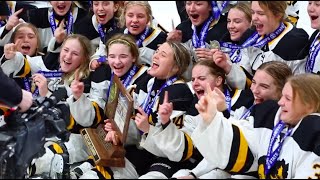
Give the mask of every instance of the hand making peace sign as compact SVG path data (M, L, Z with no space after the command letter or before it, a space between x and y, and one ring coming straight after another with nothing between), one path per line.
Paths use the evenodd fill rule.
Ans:
M65 19L61 20L63 21L60 21L58 28L57 27L54 33L55 39L56 37L56 42L60 44L60 43L64 42L63 41L67 36L67 30L65 28Z

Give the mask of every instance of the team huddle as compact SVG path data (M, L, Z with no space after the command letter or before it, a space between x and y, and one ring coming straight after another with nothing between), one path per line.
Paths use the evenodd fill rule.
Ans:
M183 5L185 17L177 27L168 33L153 17L149 1L49 1L51 7L33 8L22 5L15 1L1 1L0 6L0 63L2 71L11 78L26 92L31 93L34 99L41 97L49 97L58 90L65 89L68 94L58 103L67 105L68 121L66 128L70 134L67 141L57 137L47 138L44 145L45 153L40 157L33 159L26 171L26 177L70 179L166 179L171 178L182 179L277 178L318 178L320 171L320 115L320 54L319 32L320 28L320 1L308 1L307 11L314 31L310 37L304 29L296 27L298 12L291 11L294 5L291 1L185 1ZM110 167L96 164L80 133L83 128L94 128L103 125L106 136L104 141L119 144L118 132L106 113L114 74L118 77L133 100L133 114L131 118L125 143L125 167ZM4 118L0 128L5 128L9 108L1 107L1 114Z

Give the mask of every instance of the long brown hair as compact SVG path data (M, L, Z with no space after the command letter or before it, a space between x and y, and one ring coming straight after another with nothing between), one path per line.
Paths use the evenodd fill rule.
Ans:
M219 75L222 79L222 82L225 82L226 77L224 69L223 69L215 64L215 62L211 60L201 60L203 61L199 61L194 64L193 68L198 65L200 65L204 66L208 68L210 74L214 76L219 77Z
M276 61L269 61L271 62L262 63L264 64L260 65L258 69L263 71L270 75L273 79L276 86L277 91L277 95L279 98L280 99L282 91L283 88L288 78L293 75L292 72L291 68L286 64L282 62Z
M266 10L270 10L274 16L280 16L282 21L285 21L287 17L286 16L287 3L286 1L258 1L258 2L262 9Z
M178 68L178 72L176 73L177 77L181 79L185 79L183 76L183 75L187 69L192 60L191 61L191 56L189 51L188 50L182 43L173 41L167 41L164 43L168 43L168 45L172 48L174 55L173 59L174 57L175 64Z
M304 105L311 105L314 109L314 113L320 113L320 77L319 75L311 74L298 74L300 75L291 76L288 80L287 82L291 85L293 93L293 102L294 104L296 100L298 96Z
M116 43L117 44L123 44L129 47L132 57L136 59L135 64L139 66L141 65L138 63L139 59L139 49L135 42L135 41L131 35L127 34L118 33L118 34L113 35L106 43L106 53L108 56L109 49L111 45Z

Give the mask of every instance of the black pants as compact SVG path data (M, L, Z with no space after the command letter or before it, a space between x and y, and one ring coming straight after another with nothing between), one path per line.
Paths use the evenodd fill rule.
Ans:
M155 156L144 149L140 149L138 148L134 145L130 146L126 146L125 148L126 150L126 154L125 157L134 165L137 172L139 176L140 176L149 172L149 168L150 166L154 161Z
M198 161L194 162L192 162L188 160L180 162L175 162L171 161L167 158L164 158L158 157L150 153L144 149L139 149L135 146L126 146L126 157L135 167L139 176L143 175L151 171L155 171L160 172L166 176L167 178L171 178L174 173L181 169L193 169L198 163Z

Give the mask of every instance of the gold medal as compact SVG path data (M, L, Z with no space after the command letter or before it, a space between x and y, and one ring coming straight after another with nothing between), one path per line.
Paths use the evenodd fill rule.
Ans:
M214 41L210 41L210 49L220 49L220 43L216 40L212 40Z

